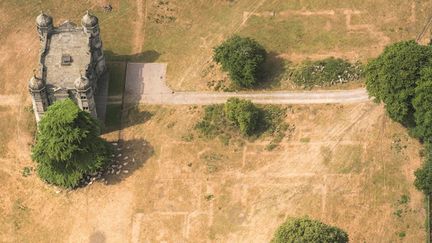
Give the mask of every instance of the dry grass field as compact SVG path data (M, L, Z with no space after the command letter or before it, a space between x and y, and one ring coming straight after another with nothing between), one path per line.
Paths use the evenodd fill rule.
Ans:
M404 128L389 120L381 106L369 103L343 106L338 105L290 106L287 121L296 129L285 137L281 145L271 152L265 150L269 138L248 141L243 139L233 140L228 147L217 139L209 140L200 137L193 127L201 115L202 107L147 106L132 110L126 118L122 134L124 141L119 159L129 162L128 173L108 177L108 185L99 182L74 191L62 191L43 184L34 174L24 178L21 174L23 166L33 166L28 157L28 146L3 158L0 173L1 189L0 240L9 242L116 242L267 242L277 226L288 216L309 216L340 227L347 230L353 242L421 242L425 238L423 196L412 186L413 170L420 165L419 144L407 136ZM404 204L401 199L407 196L409 200Z
M305 106L292 106L286 121L296 127L293 133L287 135L281 146L271 152L265 150L269 137L251 141L238 140L228 147L219 141L200 138L193 128L203 111L203 107L142 107L131 109L124 120L122 159L129 157L128 173L110 177L108 185L99 183L73 191L62 191L42 183L34 173L23 177L23 168L35 166L29 157L35 126L30 109L31 102L27 90L27 82L36 66L39 46L34 21L41 8L53 15L56 25L69 18L77 23L87 8L100 17L103 41L110 61L130 60L168 62L168 82L172 88L183 90L205 90L210 77L223 78L222 74L208 62L212 47L234 33L254 37L273 53L275 64L334 56L363 60L378 55L385 43L412 38L420 31L432 6L426 0L416 1L316 1L247 0L227 1L154 1L112 0L113 12L104 14L100 6L107 1L0 0L0 62L0 100L11 100L0 105L0 242L264 242L269 240L274 230L288 216L308 215L347 230L353 242L421 242L425 238L423 196L413 186L413 170L420 166L419 144L408 136L403 128L387 118L382 107L373 104ZM118 75L124 64L112 62L110 66L114 82L122 83ZM115 121L119 107L114 97L109 116ZM110 95L117 96L121 85L111 85ZM119 132L114 130L105 137L116 139ZM404 195L409 197L409 203L401 202Z

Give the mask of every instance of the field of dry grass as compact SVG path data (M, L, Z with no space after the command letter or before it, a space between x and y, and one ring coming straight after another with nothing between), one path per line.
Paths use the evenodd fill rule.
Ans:
M145 106L132 110L126 118L122 135L125 142L119 152L123 155L119 159L129 162L127 174L108 176L108 185L98 182L90 186L73 191L62 191L43 184L34 174L28 177L21 176L22 166L33 166L28 157L28 149L20 149L21 155L12 150L9 156L2 159L0 179L3 186L1 191L0 238L8 242L37 241L67 241L72 242L104 239L108 242L144 242L148 241L187 242L264 242L270 239L274 230L288 216L309 216L340 227L347 230L353 242L421 242L425 238L423 196L413 186L413 170L420 165L419 150L421 146L413 139L409 138L402 127L388 119L381 105L363 104L341 106L337 105L297 106L289 107L288 123L295 126L295 130L287 135L279 147L269 153L265 148L270 138L264 138L253 141L235 139L227 146L217 139L209 140L202 138L193 128L204 110L200 107ZM408 197L409 201L405 203L400 202L402 197Z
M337 1L293 1L289 3L277 0L204 2L191 0L173 1L158 7L155 1L112 0L113 13L103 13L100 6L104 1L58 1L2 0L0 5L0 28L0 95L17 97L14 105L0 105L0 185L0 242L141 242L145 241L194 242L213 241L260 242L269 240L276 227L288 216L308 215L347 230L353 242L400 241L423 242L425 217L422 194L413 188L413 170L420 165L419 144L408 136L403 128L387 119L382 107L372 104L337 106L292 106L286 121L296 127L294 132L286 136L280 147L271 152L265 150L269 137L252 142L239 139L228 147L219 141L200 138L193 128L203 111L203 107L142 107L130 110L124 124L122 157L137 161L128 167L129 173L108 178L109 184L98 183L73 191L62 191L44 184L34 174L23 176L23 168L35 166L29 156L35 128L26 84L37 62L38 42L33 19L42 8L54 16L56 25L69 18L77 22L86 9L92 9L100 18L104 45L110 60L130 60L168 62L168 83L175 89L206 89L207 77L224 78L216 69L209 69L208 62L212 47L233 33L254 37L284 60L298 61L324 57L329 54L364 59L378 54L380 37L391 42L402 39L413 38L424 22L431 5L426 1ZM350 12L345 9L358 10L361 14L351 13L350 26L347 21ZM113 131L105 137L116 139L119 131ZM410 198L408 203L399 202L404 194ZM317 30L320 38L310 35ZM324 11L322 16L314 16L320 11ZM279 39L281 31L286 34Z
M247 0L203 2L191 0L182 1L147 1L146 6L145 36L142 49L144 53L153 54L145 56L144 60L163 62L168 62L168 83L173 89L182 90L209 89L207 82L227 79L211 61L212 48L233 34L252 37L261 43L270 52L268 81L274 84L274 79L288 67L307 59L315 60L333 56L344 58L354 61L364 61L379 54L387 44L400 40L415 39L427 21L432 6L429 1L380 0L376 1L323 1L317 0L295 1L271 0ZM295 88L283 76L277 85L271 85L272 89Z

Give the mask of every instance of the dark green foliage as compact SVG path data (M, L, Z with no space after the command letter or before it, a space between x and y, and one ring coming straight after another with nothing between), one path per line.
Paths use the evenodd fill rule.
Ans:
M257 129L258 124L260 116L260 112L256 106L249 100L244 100L236 98L231 98L224 104L224 110L227 118L237 126L240 130L242 134L247 135L252 135Z
M49 183L59 186L69 188L73 188L77 186L84 175L98 171L108 163L109 144L100 137L100 129L96 120L87 113L81 110L69 99L58 101L51 105L40 121L35 145L32 149L32 158L37 164L37 172L41 178Z
M271 242L276 243L307 242L320 243L345 243L349 241L347 233L339 228L327 225L319 221L306 218L290 218L279 227L275 233L274 237Z
M366 69L366 86L370 96L375 97L377 101L384 101L388 113L391 118L405 125L412 124L412 120L414 109L412 103L415 93L416 84L420 80L422 67L423 68L431 64L432 47L419 45L414 41L404 41L386 47L383 53L376 59L369 63Z
M418 137L424 141L428 142L432 142L432 67L428 67L422 70L422 77L418 85L415 89L415 96L412 101L414 109L415 109L414 116L416 127L413 129L413 133Z
M231 99L224 105L210 105L205 108L205 113L201 121L198 122L195 127L202 134L208 138L212 138L219 137L223 144L227 145L234 139L245 136L249 139L253 139L263 134L265 134L273 136L271 148L274 148L283 138L287 130L291 128L285 121L286 113L286 109L274 105L256 106L248 100Z
M214 61L222 65L222 69L228 72L231 78L235 84L241 87L252 87L257 83L259 76L266 58L266 51L261 45L254 40L250 38L237 36L235 35L214 49L214 53L213 57Z
M342 59L328 58L326 59L312 62L308 61L303 64L303 65L293 72L293 81L298 85L306 87L321 86L326 86L333 85L337 83L345 83L350 81L359 80L362 75L362 67L360 63L352 64Z
M426 157L421 168L417 169L414 174L415 174L416 180L415 178L414 184L418 190L423 191L425 195L431 195L432 193L432 150L431 145L427 144L426 145L426 150L427 152Z

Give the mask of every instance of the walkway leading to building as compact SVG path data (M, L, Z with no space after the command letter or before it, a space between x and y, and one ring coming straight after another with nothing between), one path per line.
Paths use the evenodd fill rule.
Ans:
M255 103L268 104L308 104L355 103L366 102L369 100L368 95L365 89L344 90L332 91L302 91L292 92L291 91L253 92L174 92L165 84L166 64L156 63L128 63L126 78L125 102L129 104L133 103L148 104L192 105L193 104L201 105L223 103L230 97L236 97L249 99Z

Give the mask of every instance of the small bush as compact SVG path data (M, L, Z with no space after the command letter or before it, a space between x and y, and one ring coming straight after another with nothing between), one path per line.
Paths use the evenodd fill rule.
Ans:
M224 104L224 110L227 118L232 122L239 128L241 133L245 135L252 135L257 129L260 116L260 111L251 101L247 100L243 100L236 98L231 98Z
M306 218L290 218L279 227L275 233L274 237L271 242L274 243L301 242L318 242L323 243L327 242L336 243L346 243L349 241L347 233L339 228L327 225L319 221Z
M226 132L226 128L228 128L230 124L225 117L224 108L222 105L210 105L205 108L204 115L201 121L198 122L194 127L202 133L205 137L209 138L213 138L220 134Z
M299 68L293 72L293 79L294 83L300 86L308 87L319 86L328 86L333 85L339 83L345 83L351 81L359 80L361 77L363 72L362 67L360 63L352 64L342 59L328 58L323 60L311 62L310 61L306 62Z

